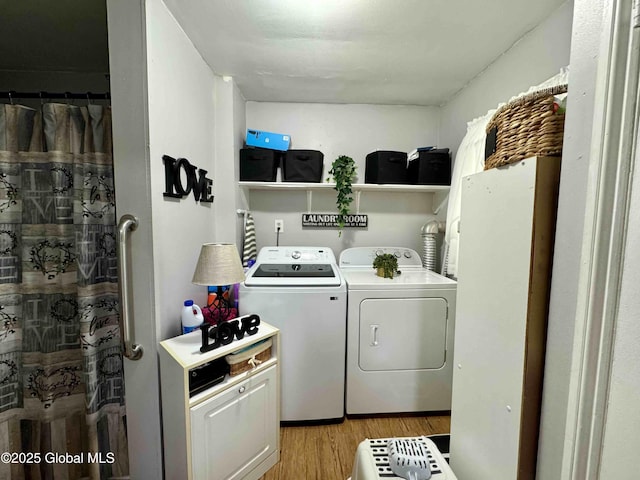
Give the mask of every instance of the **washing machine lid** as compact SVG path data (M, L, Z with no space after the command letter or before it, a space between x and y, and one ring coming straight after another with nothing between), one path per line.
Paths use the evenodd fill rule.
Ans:
M327 247L288 246L265 246L259 251L255 265L246 274L244 285L248 287L287 286L299 287L308 286L339 286L343 284L343 280L336 263L335 257L331 249Z
M402 273L391 279L377 276L373 267L367 268L342 268L341 271L350 290L360 289L361 290L389 290L396 289L425 288L441 289L444 288L456 288L456 282L432 271L423 268L399 267Z
M342 284L342 279L338 270L334 264L320 263L264 263L255 265L246 275L245 286L338 286Z

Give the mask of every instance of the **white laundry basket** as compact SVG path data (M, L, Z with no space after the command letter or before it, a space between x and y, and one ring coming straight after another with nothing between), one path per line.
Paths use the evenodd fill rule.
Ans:
M383 439L367 439L360 443L357 449L352 472L352 476L347 480L402 480L402 477L392 476L393 474L389 461L389 452L388 447L389 441L398 440L393 438L385 438ZM403 440L416 441L421 443L425 447L431 470L431 475L430 480L457 480L457 479L446 460L433 442L425 436L419 437L403 437L398 439Z

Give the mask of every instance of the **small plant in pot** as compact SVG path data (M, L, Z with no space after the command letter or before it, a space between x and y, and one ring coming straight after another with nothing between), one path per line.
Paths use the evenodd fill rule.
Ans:
M345 224L345 216L349 214L350 205L353 200L352 183L355 178L356 172L356 166L354 160L350 157L342 155L335 159L328 173L332 176L336 184L334 187L337 193L336 202L338 213L338 232L340 237ZM330 176L327 180L330 181Z
M402 274L398 269L398 263L397 259L394 255L390 254L384 254L380 255L377 255L373 262L373 267L376 271L377 275L381 277L394 279L394 275Z

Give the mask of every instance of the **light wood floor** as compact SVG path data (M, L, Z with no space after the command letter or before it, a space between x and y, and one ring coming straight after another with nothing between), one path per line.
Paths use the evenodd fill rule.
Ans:
M356 449L359 443L367 438L379 438L426 435L450 432L450 415L441 416L412 416L345 419L343 423L334 425L281 427L280 432L281 449L280 460L261 480L345 480L350 476Z

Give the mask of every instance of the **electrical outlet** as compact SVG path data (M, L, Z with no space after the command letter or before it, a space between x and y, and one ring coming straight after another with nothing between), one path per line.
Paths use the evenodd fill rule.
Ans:
M284 221L281 219L276 219L275 222L274 229L275 233L283 233L284 231Z

